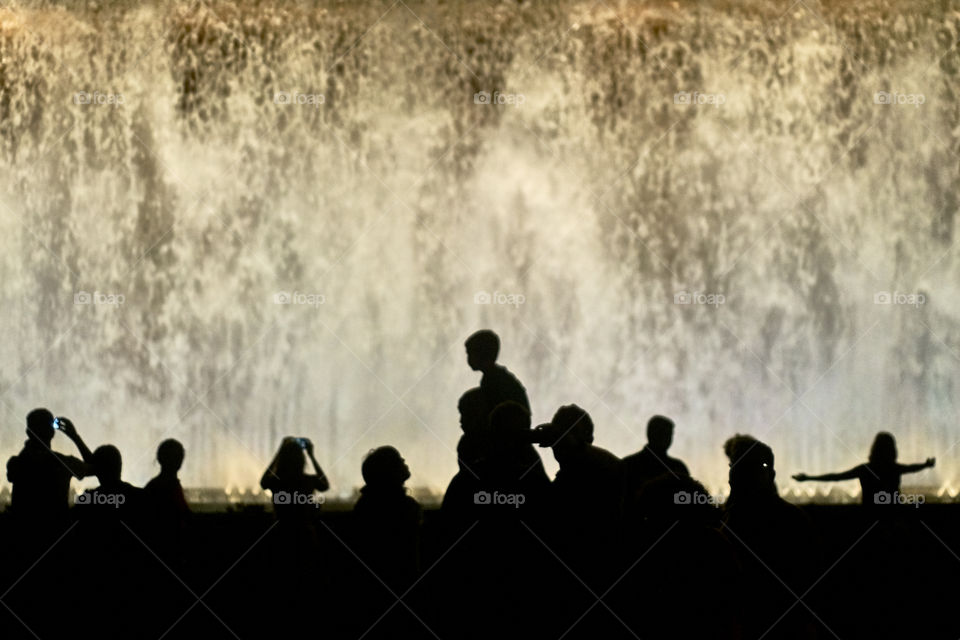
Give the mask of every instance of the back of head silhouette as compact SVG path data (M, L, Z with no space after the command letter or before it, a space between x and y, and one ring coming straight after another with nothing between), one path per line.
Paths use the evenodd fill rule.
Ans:
M122 467L122 459L120 451L114 445L102 445L93 452L93 461L97 477L103 485L117 484L120 480Z
M397 488L402 486L406 480L410 478L410 471L398 450L391 446L382 446L369 452L362 462L361 471L363 479L367 486L381 488Z
M48 446L53 437L55 430L53 425L54 417L50 411L44 408L36 408L27 415L27 433L28 437Z
M655 415L648 421L647 428L647 437L649 446L656 451L661 452L666 452L672 443L674 428L674 422L667 417L659 415Z
M160 444L157 451L157 460L164 472L175 474L181 468L185 454L183 445L178 441L174 439L167 439Z
M304 474L304 468L305 460L302 447L295 439L285 439L282 444L277 455L276 474L281 481L287 483L296 483Z
M878 432L870 449L869 460L870 464L878 466L891 466L896 463L898 455L895 439L893 435L888 432Z
M725 442L724 451L730 462L729 478L731 493L736 492L750 495L763 494L776 491L774 483L775 474L774 465L774 454L769 446L748 435L737 434Z
M555 413L550 423L539 428L544 436L541 440L541 446L548 446L553 449L554 457L562 466L565 460L575 456L593 442L594 426L591 418L587 412L576 404L561 406Z
M460 426L465 434L479 433L487 429L488 423L489 410L483 391L478 387L474 387L462 394L458 402L458 408L460 416Z
M500 346L500 340L496 333L490 330L484 329L476 332L469 336L465 343L468 364L473 370L484 371L493 366L496 362L499 354Z

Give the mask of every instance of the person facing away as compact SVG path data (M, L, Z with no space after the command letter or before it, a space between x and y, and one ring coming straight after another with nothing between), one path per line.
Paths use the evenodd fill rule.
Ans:
M102 445L95 450L92 455L94 470L101 484L97 487L84 492L75 499L79 517L88 518L104 521L130 520L139 517L143 501L143 490L121 480L122 466L122 457L120 451L114 445Z
M474 496L474 503L479 507L478 514L513 520L531 514L539 514L550 485L542 460L532 442L533 438L530 415L525 407L515 401L506 401L494 408L490 415L490 446L486 460L482 466L481 491ZM498 496L516 496L517 500L501 503Z
M468 515L474 508L474 494L481 489L480 478L483 472L482 468L489 454L490 441L489 414L484 395L478 386L463 393L458 402L458 409L460 416L460 425L463 432L457 444L458 471L450 482L443 498L441 510L449 519L458 520Z
M497 364L500 348L500 340L496 333L487 329L476 332L469 336L465 343L468 364L472 370L482 372L480 387L486 397L487 405L491 411L501 403L511 401L518 403L531 413L530 405L525 388L517 378L504 366Z
M804 594L814 582L819 561L819 555L812 524L800 508L785 501L779 495L775 483L774 454L769 446L748 435L738 434L724 442L724 451L729 460L729 497L724 507L721 531L731 544L742 568L742 586L739 607L744 625L743 638L795 639L816 637L815 624L807 608L795 607L797 595Z
M677 478L690 476L687 466L681 460L669 456L667 452L673 440L674 424L669 418L655 414L647 423L647 444L638 452L623 458L623 463L627 483L628 499L633 503L643 484L662 475L670 475Z
M935 466L935 458L927 458L925 462L912 464L901 464L897 462L898 453L894 436L887 432L879 432L875 437L870 452L868 462L839 473L830 473L819 475L797 474L792 477L798 481L838 481L856 479L860 482L862 494L862 504L869 507L881 507L899 504L899 495L902 474L917 472Z
M261 478L261 488L271 491L276 518L282 524L309 524L317 514L319 503L315 497L315 492L323 492L329 489L329 483L314 455L313 443L308 438L285 437L275 456ZM305 473L305 457L310 460L314 474Z
M608 451L594 445L594 425L588 413L576 404L560 406L550 423L537 427L538 440L541 447L550 447L559 466L553 485L555 496L568 510L582 510L582 520L598 518L611 525L619 518L622 505L624 470L621 459ZM597 525L596 520L591 526Z
M51 412L42 407L28 413L26 431L28 438L20 452L10 458L7 464L7 478L12 484L11 513L25 525L65 522L68 517L70 481L72 477L80 479L94 474L93 455L82 439L69 419L61 417L55 419ZM55 452L51 448L52 439L57 431L61 432L74 442L83 459Z
M362 556L368 564L391 588L400 593L412 584L419 571L419 546L422 509L418 502L407 494L405 483L410 477L410 471L399 451L391 446L382 446L369 452L362 462L361 471L365 484L360 491L360 496L354 507L354 517Z
M178 474L184 460L185 452L182 444L174 439L166 439L157 448L157 461L160 466L160 473L148 482L144 489L145 506L153 540L158 551L162 556L169 557L178 552L183 532L191 512L185 498Z

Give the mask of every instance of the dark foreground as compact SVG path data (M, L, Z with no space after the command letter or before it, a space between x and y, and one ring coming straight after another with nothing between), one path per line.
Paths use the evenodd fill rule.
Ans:
M8 517L0 513L0 537L4 554L0 638L269 638L304 633L321 638L477 638L481 637L590 638L670 637L671 620L686 630L694 619L708 637L738 637L738 617L750 618L750 606L736 597L736 582L720 574L708 547L684 547L679 527L621 554L617 570L599 583L590 568L551 545L552 534L533 523L519 523L508 537L483 522L451 532L436 511L426 511L423 530L421 572L413 584L375 575L355 552L351 512L323 512L317 527L317 558L302 551L301 541L288 538L261 507L243 511L194 515L183 557L158 557L132 530L109 540L94 541L76 524L52 548L39 540L16 540ZM960 634L960 614L955 610L960 587L960 505L923 505L895 523L868 521L858 506L805 506L819 534L822 557L821 577L805 593L787 594L786 602L796 602L765 637L791 637L791 627L812 619L821 638L957 638ZM598 550L597 557L612 557L613 550Z

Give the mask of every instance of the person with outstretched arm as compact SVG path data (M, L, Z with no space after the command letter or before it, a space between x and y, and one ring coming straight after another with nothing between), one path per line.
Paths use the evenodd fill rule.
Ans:
M876 436L871 449L868 462L842 472L813 475L798 473L792 477L798 481L840 481L856 479L860 481L862 493L862 505L867 506L885 506L899 504L902 500L900 493L901 476L905 474L917 472L935 466L935 458L928 458L924 463L902 464L897 462L898 453L894 436L887 432L880 432Z

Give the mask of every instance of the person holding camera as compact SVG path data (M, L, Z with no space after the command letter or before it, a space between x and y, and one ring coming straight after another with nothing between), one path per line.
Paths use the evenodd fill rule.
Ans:
M7 464L7 479L12 483L11 512L22 525L43 527L65 525L68 518L70 482L72 478L80 479L94 474L93 455L68 418L56 417L46 408L38 408L28 413L26 431L28 438L20 452L10 458ZM62 433L72 441L80 452L82 459L56 452L51 449L52 439L57 432Z
M323 492L329 489L329 483L314 455L313 443L307 438L286 437L261 479L261 488L271 491L275 514L280 524L309 523L317 512L320 502L315 496L315 492ZM315 473L309 474L304 472L305 456L311 463Z

